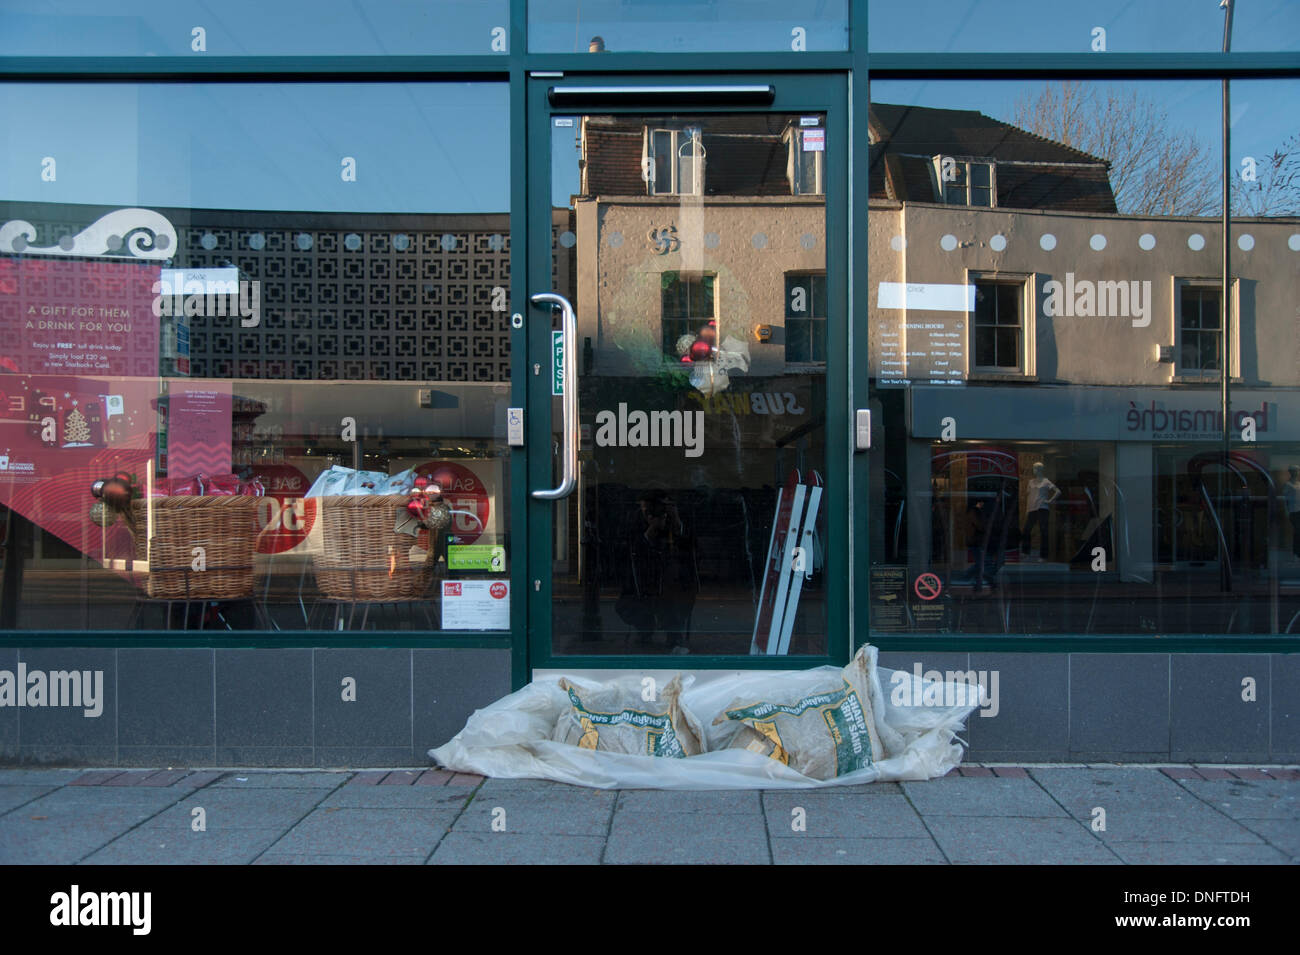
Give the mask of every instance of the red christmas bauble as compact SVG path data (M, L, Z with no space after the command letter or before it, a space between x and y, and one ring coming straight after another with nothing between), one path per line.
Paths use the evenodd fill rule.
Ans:
M699 362L711 360L713 353L713 349L710 343L701 339L693 343L690 350L690 357L693 362Z
M411 516L417 520L423 520L424 512L424 504L418 499L413 499L407 502L406 508Z
M129 485L125 482L115 477L104 483L101 493L102 500L109 506L118 510L123 510L129 505L131 498L131 491Z

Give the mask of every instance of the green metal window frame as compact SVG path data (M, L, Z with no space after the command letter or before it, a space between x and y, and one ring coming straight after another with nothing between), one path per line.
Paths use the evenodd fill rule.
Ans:
M599 72L679 78L691 74L831 73L846 76L849 86L849 164L868 153L867 123L857 115L869 100L869 79L1018 79L1041 78L1168 79L1300 79L1300 52L1079 53L868 53L868 0L849 0L850 45L848 52L650 53L607 53L599 57ZM508 53L461 56L53 57L0 57L0 83L139 82L357 82L495 81L508 83L511 154L527 156L528 139L526 90L530 71L556 71L572 76L593 72L591 54L536 54L527 52L527 0L510 0ZM871 635L867 627L868 585L868 554L848 549L850 652L868 639L883 650L1000 652L1300 652L1300 637L1283 635L1037 635ZM86 647L99 646L202 648L241 647L488 647L512 649L512 680L517 687L528 680L525 600L512 601L510 633L377 634L245 631L240 633L0 631L0 646ZM856 334L867 312L867 283L847 283L847 346L851 357L844 408L864 405L869 386L865 337ZM516 163L511 172L511 302L524 303L529 295L526 206L527 163ZM849 276L868 275L866 169L848 180ZM868 540L868 457L849 453L848 532L852 540ZM531 554L525 515L528 478L525 454L510 455L515 547ZM592 666L661 666L657 656L591 659ZM510 379L514 395L527 395L526 362L515 362ZM512 566L511 585L516 594L528 590L526 561ZM742 658L691 659L693 668L735 667ZM528 354L525 330L511 329L512 354ZM565 658L565 665L578 666L579 658Z

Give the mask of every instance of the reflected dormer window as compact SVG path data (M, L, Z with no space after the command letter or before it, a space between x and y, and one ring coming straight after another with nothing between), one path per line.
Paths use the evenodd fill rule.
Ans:
M683 129L648 129L645 138L642 168L648 195L702 195L703 188L705 152L699 126L689 126Z
M933 158L939 197L944 204L983 207L990 208L996 205L995 196L994 164L990 162L975 161L940 155Z

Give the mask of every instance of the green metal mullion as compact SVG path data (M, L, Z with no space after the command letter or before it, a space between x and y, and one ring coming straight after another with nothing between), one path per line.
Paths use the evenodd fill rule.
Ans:
M528 155L527 76L520 64L511 71L509 95L510 161L510 291L511 313L525 316L523 327L509 329L511 356L511 407L523 407L526 428L535 412L528 395L528 352L529 236L530 226L527 202ZM528 506L529 470L529 444L526 434L525 447L511 449L510 471L511 477L509 530L512 603L511 608L511 683L514 690L528 683L528 639L530 612ZM513 49L522 25L514 22L511 44Z
M552 655L552 551L554 503L531 499L530 489L553 486L553 470L550 377L529 373L534 363L549 371L551 364L550 350L551 310L533 307L527 297L534 293L551 291L551 205L550 201L551 115L544 93L544 81L527 80L524 111L531 139L521 161L526 166L528 235L524 238L527 248L526 290L521 301L527 344L523 366L524 390L530 398L526 424L526 441L530 452L520 518L529 524L527 577L525 583L529 611L526 634L528 656L520 685L531 677L531 668ZM576 387L576 383L566 382L566 387ZM540 581L540 588L534 588L534 581Z
M339 81L379 80L388 81L427 79L440 73L479 78L495 74L504 77L519 58L504 54L453 56L336 56L52 57L0 57L0 77L13 80L108 81L123 82L147 80L156 81L168 80L197 82L246 81Z
M1159 636L1148 634L1094 636L1070 634L1029 636L958 634L937 636L890 634L874 634L869 642L882 651L966 652L972 653L1009 652L1042 653L1261 653L1300 653L1300 640L1287 635L1244 635L1231 637L1218 634Z
M849 112L851 123L849 149L851 172L849 215L849 262L850 274L848 310L849 412L870 406L868 310L869 304L868 208L869 100L867 15L869 0L852 0L850 7L851 40L854 66L850 75ZM871 566L869 517L871 512L870 455L884 453L883 448L865 452L850 451L851 492L848 522L850 537L850 653L868 637L870 625L869 579ZM854 422L850 421L846 440L853 446Z
M1204 53L876 53L870 59L872 77L893 79L908 78L1086 77L1171 78L1264 78L1300 74L1300 52L1231 53L1208 52Z
M847 302L850 268L849 252L845 242L850 234L850 139L848 75L821 78L816 96L819 100L834 87L827 112L829 179L826 192L824 243L827 275L837 278L828 288L828 316L839 316L839 322L829 321L826 331L829 348L827 366L826 425L822 441L830 483L825 491L829 508L826 514L830 548L823 573L824 591L830 598L825 617L828 630L827 650L834 661L847 664L852 646L851 619L854 582L851 567L853 545L850 509L852 500L851 411L853 396L850 318Z
M574 73L628 74L649 75L692 72L705 73L764 73L776 71L807 72L830 71L846 72L851 66L851 54L844 52L826 53L818 52L695 53L630 53L569 54L528 53L524 59L528 70Z
M346 631L163 631L40 631L0 631L0 647L35 648L87 648L237 649L284 648L357 649L404 648L431 649L451 648L474 649L511 649L512 635L504 632L464 631L445 631L432 636L413 631L364 634Z
M737 670L799 670L826 665L843 666L845 661L829 656L703 655L683 657L667 655L611 655L554 656L535 664L538 669L555 670L627 669L632 670L707 670L714 669Z

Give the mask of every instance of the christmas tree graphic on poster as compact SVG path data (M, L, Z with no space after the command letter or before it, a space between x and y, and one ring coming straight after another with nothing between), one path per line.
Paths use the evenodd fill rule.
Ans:
M88 447L92 445L89 424L79 407L74 406L65 418L63 448L78 447Z

